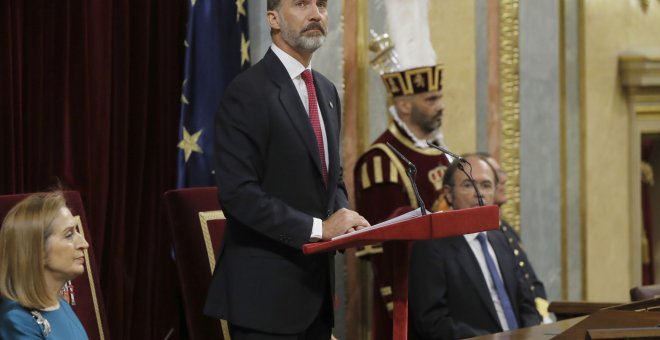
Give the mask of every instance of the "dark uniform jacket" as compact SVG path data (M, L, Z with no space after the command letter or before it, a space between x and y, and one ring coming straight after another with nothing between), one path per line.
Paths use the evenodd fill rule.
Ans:
M513 254L517 264L520 268L521 281L526 289L529 289L534 299L536 307L540 315L545 318L548 317L548 312L549 302L548 302L544 285L537 276L532 265L527 256L520 238L512 226L506 220L501 220L500 225L500 229L505 236Z

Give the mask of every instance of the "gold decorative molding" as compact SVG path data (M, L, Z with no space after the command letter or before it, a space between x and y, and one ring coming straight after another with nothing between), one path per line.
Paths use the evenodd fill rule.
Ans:
M619 55L619 70L622 86L627 90L629 94L636 94L642 92L649 92L643 90L654 87L660 87L660 50L654 50L652 51L641 51L625 52ZM651 91L651 93L656 93L659 91Z
M520 230L520 115L519 88L520 81L519 72L519 0L500 0L499 54L500 58L499 64L500 72L500 94L501 102L500 106L502 117L501 125L502 129L501 159L502 167L509 174L506 190L508 201L502 208L502 213L507 221L518 231Z
M632 113L640 120L658 120L660 113L660 50L652 50L650 51L643 51L625 52L619 55L619 74L621 79L621 83L629 99Z

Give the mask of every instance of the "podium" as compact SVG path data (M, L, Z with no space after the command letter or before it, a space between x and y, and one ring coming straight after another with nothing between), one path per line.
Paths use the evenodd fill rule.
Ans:
M308 254L339 250L386 242L406 242L435 239L456 236L483 231L499 229L499 208L495 205L432 213L380 227L361 230L333 240L308 244L303 247L303 253ZM407 339L408 331L408 283L409 255L396 259L393 288L393 339Z

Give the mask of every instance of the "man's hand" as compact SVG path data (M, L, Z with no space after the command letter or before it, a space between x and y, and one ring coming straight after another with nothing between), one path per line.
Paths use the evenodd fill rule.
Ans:
M370 226L369 222L363 217L356 212L345 208L342 208L331 215L327 220L323 221L323 229L322 240L329 240L334 237Z

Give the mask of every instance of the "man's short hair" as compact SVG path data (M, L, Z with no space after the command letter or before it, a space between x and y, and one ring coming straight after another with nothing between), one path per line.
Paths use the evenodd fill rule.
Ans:
M446 170L443 176L443 185L447 185L448 186L453 187L454 183L454 176L456 171L457 171L459 163L460 163L458 159L454 159L447 169Z
M268 0L267 3L267 11L276 10L280 7L281 1L281 0Z
M445 172L443 176L443 184L451 187L455 184L454 181L455 174L458 169L460 163L458 159L454 159ZM475 158L484 161L488 166L491 170L494 176L495 184L496 186L499 182L499 179L497 173L491 164L487 160L482 153L468 153L460 155L463 158Z
M492 155L490 153L484 152L478 152L474 154L486 162L486 163L492 171L494 175L496 185L500 183L498 171L496 171L496 170L489 160L490 159L494 159Z

